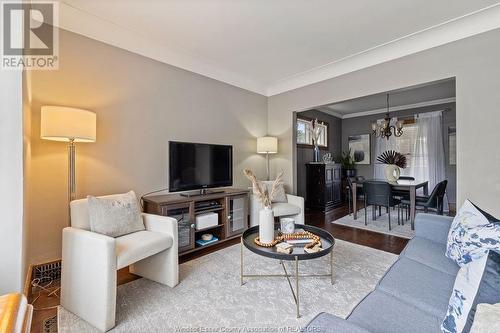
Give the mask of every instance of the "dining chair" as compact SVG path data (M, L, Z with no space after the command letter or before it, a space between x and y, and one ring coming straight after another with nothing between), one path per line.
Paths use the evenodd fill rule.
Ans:
M387 208L389 225L389 230L391 230L391 224L390 207L398 207L398 225L400 222L400 210L399 208L400 200L393 197L393 191L391 185L386 182L380 181L367 181L363 183L364 196L365 208L365 225L367 225L367 207L372 204L373 208L373 216L375 219L375 210L377 206L382 207L382 206ZM380 209L379 212L380 215Z
M352 212L353 203L351 202L354 200L363 200L364 202L364 192L362 186L361 188L357 188L356 195L357 198L352 198L352 190L353 186L358 186L353 184L353 179L357 181L364 181L364 177L358 176L360 177L346 177L347 179L347 186L348 206L348 212L350 216Z
M393 190L393 195L396 197L400 198L400 199L410 195L408 190L401 190L397 189L399 190ZM414 177L410 176L400 176L398 180L403 180L414 181L415 179Z
M427 213L428 208L435 209L438 215L443 215L444 209L444 196L446 192L446 189L448 181L447 180L443 180L436 185L433 190L429 196L417 196L415 202L416 200L416 207L423 207ZM408 197L404 197L401 201L401 204L407 208L407 217L410 217L408 212L410 205L410 201Z

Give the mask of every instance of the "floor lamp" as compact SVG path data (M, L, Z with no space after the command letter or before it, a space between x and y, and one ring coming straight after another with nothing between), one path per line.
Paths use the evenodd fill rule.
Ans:
M96 142L96 114L91 111L67 107L53 106L42 106L41 111L41 138L48 140L68 142L68 203L76 199L76 184L75 159L76 151L75 143L80 142Z
M266 160L267 180L270 180L269 156L269 154L274 154L278 152L278 142L276 137L264 136L266 137L261 137L257 138L257 153L264 154L266 154Z

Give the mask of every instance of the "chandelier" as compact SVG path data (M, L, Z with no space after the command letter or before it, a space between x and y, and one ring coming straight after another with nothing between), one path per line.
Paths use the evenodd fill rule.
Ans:
M376 121L371 124L372 134L376 137L384 138L384 137L388 140L393 135L399 138L403 133L403 121L399 120L393 125L390 124L391 120L389 113L389 94L387 94L387 111L383 120L379 122Z

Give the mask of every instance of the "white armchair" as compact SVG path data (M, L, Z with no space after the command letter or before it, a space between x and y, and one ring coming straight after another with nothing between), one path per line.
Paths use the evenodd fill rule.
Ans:
M130 272L173 288L178 284L178 244L177 221L172 218L148 214L142 214L146 230L133 233L115 238L96 233L90 231L89 217L87 199L72 201L70 205L71 211L71 226L63 229L61 292L61 305L103 332L113 328L115 324L117 270L130 265Z
M296 224L304 224L304 198L295 195L287 194L287 203L272 203L272 209L275 217L289 217L294 218ZM259 212L262 207L260 203L254 194L250 194L250 222L251 226L255 226L259 224Z

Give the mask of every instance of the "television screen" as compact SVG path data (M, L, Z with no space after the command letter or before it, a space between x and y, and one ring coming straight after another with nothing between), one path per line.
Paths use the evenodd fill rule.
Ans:
M169 191L172 192L198 189L228 186L232 186L232 146L195 143L175 142L169 141Z

